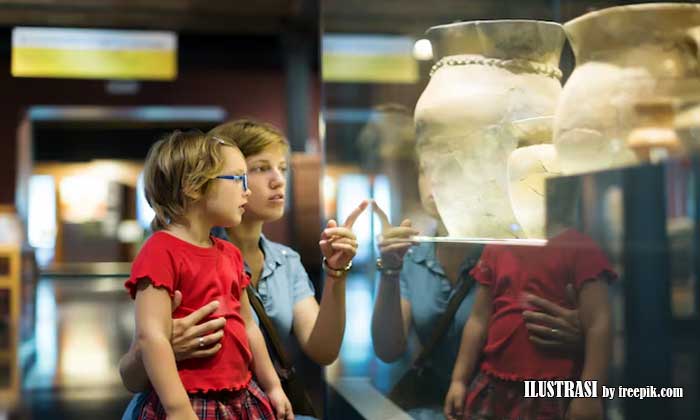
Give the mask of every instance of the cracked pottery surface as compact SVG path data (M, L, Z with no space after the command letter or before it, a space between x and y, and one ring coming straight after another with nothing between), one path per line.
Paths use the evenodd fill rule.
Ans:
M551 142L551 117L555 111L561 90L559 60L565 37L561 25L551 22L518 20L464 22L430 28L427 33L431 41L437 62L430 81L417 103L414 116L416 127L418 156L432 181L434 198L439 212L451 236L502 238L526 237L516 218L509 199L507 169L509 157L520 146Z

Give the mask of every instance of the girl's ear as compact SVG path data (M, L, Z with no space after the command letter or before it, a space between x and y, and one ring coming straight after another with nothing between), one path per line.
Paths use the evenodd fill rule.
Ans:
M197 191L190 189L185 189L183 192L184 197L186 202L185 205L193 203L197 201L203 197L204 191Z
M205 182L198 191L196 190L190 186L190 187L183 189L183 194L186 200L190 203L194 202L202 198L206 192L209 186L209 182Z

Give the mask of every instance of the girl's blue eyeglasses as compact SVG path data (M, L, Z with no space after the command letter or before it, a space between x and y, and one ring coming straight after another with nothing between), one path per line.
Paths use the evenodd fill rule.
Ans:
M248 187L247 172L246 174L240 175L221 175L216 177L216 179L222 179L238 181L242 181L243 190L244 192L248 191Z

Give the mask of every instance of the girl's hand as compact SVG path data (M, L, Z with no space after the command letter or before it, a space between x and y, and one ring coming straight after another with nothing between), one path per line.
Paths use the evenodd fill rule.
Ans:
M218 318L199 324L204 319L215 312L219 305L215 300L203 306L196 311L183 318L173 319L171 342L176 361L180 361L193 358L202 358L211 356L217 353L221 348L219 341L223 338L223 328L226 322L225 318ZM175 291L173 302L173 311L182 303L182 295L180 291Z
M569 352L573 351L579 354L583 353L584 340L577 309L567 309L540 297L530 295L525 297L526 302L537 307L533 310L524 310L523 315L530 334L530 340L539 347L543 349L559 350ZM568 300L574 307L578 306L574 287L569 284L566 291Z
M293 410L291 405L281 386L277 386L267 393L267 395L275 412L276 420L293 420L294 418Z
M373 201L373 210L380 220L382 224L382 233L378 238L380 254L383 266L388 269L395 270L399 270L402 266L404 257L407 251L415 244L407 239L420 233L411 226L411 221L406 219L397 227L392 226L385 212Z
M603 420L603 406L602 401L598 398L573 398L571 401L566 414L566 420Z
M444 414L447 420L461 420L463 415L464 403L467 393L466 385L462 382L453 380L447 393L444 405Z
M326 260L327 265L331 268L340 270L347 266L356 254L358 243L355 235L351 229L356 220L363 211L368 207L368 200L363 200L360 204L348 217L342 227L338 227L336 221L332 219L328 221L326 228L321 235L321 239L319 243L322 253Z

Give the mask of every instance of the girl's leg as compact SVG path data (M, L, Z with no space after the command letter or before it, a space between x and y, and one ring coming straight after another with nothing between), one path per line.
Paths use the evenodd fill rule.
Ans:
M464 409L463 420L496 420L497 400L495 393L494 395L495 388L491 381L491 377L480 371L470 384L464 403Z

